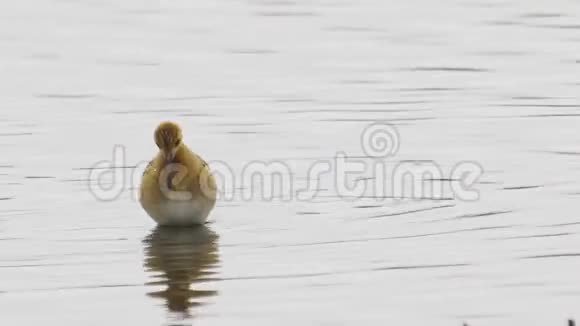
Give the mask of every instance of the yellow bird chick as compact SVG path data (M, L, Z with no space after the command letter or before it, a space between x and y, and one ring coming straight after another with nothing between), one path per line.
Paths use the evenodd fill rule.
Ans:
M181 129L178 125L172 122L163 122L156 129L154 133L154 139L159 149L158 153L146 168L143 174L140 189L140 203L149 216L161 226L188 226L204 224L215 205L217 188L216 183L207 163L184 144Z

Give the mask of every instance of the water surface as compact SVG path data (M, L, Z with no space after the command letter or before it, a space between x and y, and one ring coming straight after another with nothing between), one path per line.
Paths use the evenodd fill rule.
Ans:
M292 325L457 325L466 320L471 325L561 325L578 313L580 245L579 84L580 2L568 0L547 3L520 1L302 1L170 1L29 1L0 4L0 241L0 320L2 324L177 325L283 324ZM400 133L400 150L386 160L391 167L402 162L433 162L446 174L432 183L451 183L449 173L459 162L476 161L486 171L476 185L481 199L466 203L447 189L443 198L396 199L370 193L361 198L341 198L331 177L321 178L315 200L282 199L296 190L287 188L271 200L243 199L244 185L240 179L224 188L231 198L220 202L207 229L159 231L134 200L142 165L156 153L151 133L158 122L169 118L182 123L187 144L209 161L225 162L238 176L249 162L282 162L289 166L297 187L307 185L310 165L334 158L340 151L369 165L376 162L361 150L361 132L373 121L387 121ZM98 200L88 187L95 182L111 182L118 195ZM114 160L115 173L98 177L90 173L96 164ZM354 177L372 181L371 171ZM114 150L121 144L124 157Z

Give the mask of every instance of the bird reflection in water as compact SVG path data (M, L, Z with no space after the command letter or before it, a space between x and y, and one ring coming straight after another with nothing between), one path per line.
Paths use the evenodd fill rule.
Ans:
M211 277L219 263L218 244L218 235L205 226L197 226L199 227L185 228L157 227L151 234L144 239L145 251L145 267L155 280L146 284L153 286L163 286L163 290L147 293L150 297L164 299L168 312L177 314L182 318L191 318L190 308L204 304L204 300L209 297L217 295L217 291L195 289L195 284L212 281Z

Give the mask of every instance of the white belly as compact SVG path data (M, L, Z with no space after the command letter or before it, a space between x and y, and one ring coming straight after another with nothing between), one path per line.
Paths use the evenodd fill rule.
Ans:
M200 199L201 200L185 201L171 201L169 200L161 202L151 209L146 209L147 213L160 225L167 226L177 226L200 225L205 223L211 210L213 209L213 203L206 200Z

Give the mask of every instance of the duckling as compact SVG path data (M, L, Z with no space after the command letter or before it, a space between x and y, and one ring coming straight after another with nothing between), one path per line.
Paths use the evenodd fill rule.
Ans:
M143 174L140 189L140 202L142 207L155 222L162 226L188 226L204 224L215 205L217 189L216 183L207 163L199 156L190 150L183 142L182 129L175 123L167 121L159 124L154 133L154 139L159 151L155 157L150 161Z

